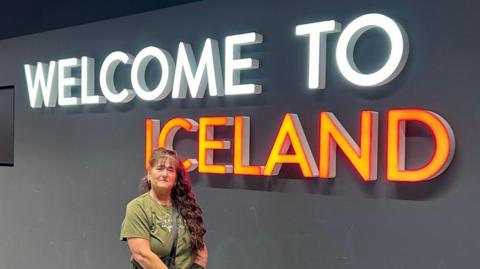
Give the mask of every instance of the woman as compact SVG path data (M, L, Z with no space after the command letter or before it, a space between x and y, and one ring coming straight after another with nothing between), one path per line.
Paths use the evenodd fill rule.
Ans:
M206 231L203 225L202 211L197 203L185 170L181 161L175 151L160 148L154 151L149 162L150 167L147 171L147 175L141 180L140 189L143 194L128 203L125 218L122 224L121 235L121 240L128 240L128 245L132 254L131 260L135 268L142 269L168 269L167 265L162 261L172 253L174 231L173 216L176 209L178 213L177 224L177 235L175 261L175 269L206 268L208 255L206 246L203 238Z

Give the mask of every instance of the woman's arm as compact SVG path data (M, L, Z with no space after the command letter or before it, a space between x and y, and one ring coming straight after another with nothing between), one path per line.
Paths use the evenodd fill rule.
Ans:
M141 265L143 269L168 269L167 267L156 254L152 252L150 248L150 244L148 240L141 238L128 238L128 245L132 254L133 259L139 264Z
M200 249L202 250L197 251L196 255L194 256L193 263L196 263L204 268L207 268L208 258L208 252L206 244L205 243L204 248Z

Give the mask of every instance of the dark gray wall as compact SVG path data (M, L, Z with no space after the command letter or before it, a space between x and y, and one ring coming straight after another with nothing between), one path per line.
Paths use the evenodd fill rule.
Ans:
M338 154L337 179L327 181L302 179L296 167L286 165L279 176L270 178L191 174L195 191L205 212L210 268L474 268L478 263L480 218L477 214L479 144L476 139L480 114L477 91L480 38L476 30L478 4L473 1L372 1L231 1L209 0L148 13L1 41L0 86L15 85L15 152L14 167L0 167L0 268L68 269L129 268L127 245L118 240L125 204L137 195L136 186L143 173L144 135L144 119L150 117L164 121L176 116L187 116L196 119L202 115L247 115L252 117L252 163L261 163L265 161L283 114L287 112L298 113L316 157L318 117L319 111L333 111L352 134L357 134L360 110L371 109L380 112L379 181L367 184L362 182L342 155ZM120 50L134 54L148 45L160 46L175 55L178 41L190 42L198 54L206 37L220 40L222 50L225 35L254 31L264 34L264 43L244 49L244 56L261 59L261 68L243 75L245 82L264 84L264 92L257 96L244 96L175 101L169 98L155 103L146 103L137 99L126 105L109 104L90 107L35 109L29 107L23 65L71 57L89 56L97 59L97 67L109 52ZM364 92L348 84L337 71L333 54L338 35L332 35L328 41L327 76L327 91L310 91L306 90L306 39L294 37L294 27L299 24L330 19L337 20L345 25L356 17L371 12L380 12L402 23L410 38L410 57L404 70L394 81L375 90ZM399 184L385 181L386 110L405 107L418 107L438 112L451 124L456 136L457 148L453 162L442 175L432 181L416 184ZM383 36L373 31L361 39L356 52L360 66L367 69L382 63L385 46ZM419 126L410 126L408 145L408 162L415 165L427 159L432 146L428 133ZM179 152L186 154L195 147L194 135L178 141ZM218 138L231 138L232 130L225 129L218 132ZM128 85L128 77L117 76L119 85ZM229 162L231 156L221 153L218 159Z
M143 0L139 1L129 0L104 0L100 1L90 0L84 0L81 2L58 0L39 1L29 0L18 0L16 1L4 1L0 10L0 25L9 25L0 29L0 39L4 39L73 26L88 23L146 12L149 11L193 2L199 0Z

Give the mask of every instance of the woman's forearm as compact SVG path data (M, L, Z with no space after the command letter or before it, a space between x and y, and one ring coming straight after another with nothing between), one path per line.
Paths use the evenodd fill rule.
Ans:
M154 253L150 251L146 251L133 256L134 260L141 265L143 269L168 269L167 267L158 256Z

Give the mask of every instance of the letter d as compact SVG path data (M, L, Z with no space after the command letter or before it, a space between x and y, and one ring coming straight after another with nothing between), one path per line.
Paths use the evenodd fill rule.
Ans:
M442 117L435 113L430 111L418 109L402 109L400 110L390 110L388 113L388 129L387 160L387 178L389 181L412 182L424 181L429 180L441 174L449 165L453 157L455 149L455 140L453 131L449 125ZM413 170L405 170L405 123L408 121L416 121L422 123L431 129L435 142L435 151L430 161L421 168Z

